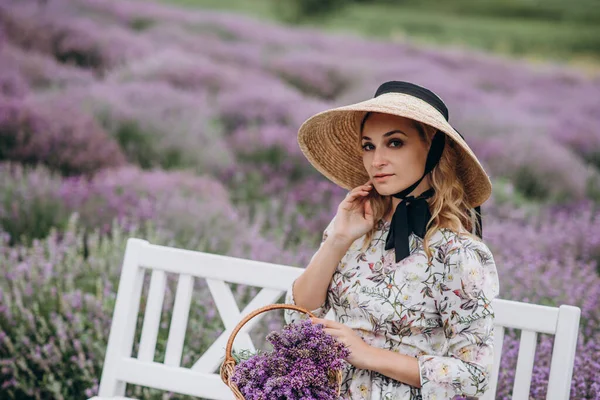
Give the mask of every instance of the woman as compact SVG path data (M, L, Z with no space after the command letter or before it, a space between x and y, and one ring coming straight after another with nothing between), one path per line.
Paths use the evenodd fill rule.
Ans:
M323 323L325 331L347 345L351 352L344 370L341 399L450 399L455 396L480 397L487 388L493 361L493 312L490 301L498 295L499 285L493 256L481 239L480 205L491 195L491 182L477 159L460 134L449 124L447 108L441 99L426 88L407 82L391 81L380 85L373 99L323 112L308 119L300 128L298 139L301 149L313 166L335 183L350 190L323 234L323 241L304 272L287 291L286 302L308 308L316 317L312 323ZM287 324L306 318L305 314L286 309L285 317ZM335 322L323 318L332 307L336 317Z

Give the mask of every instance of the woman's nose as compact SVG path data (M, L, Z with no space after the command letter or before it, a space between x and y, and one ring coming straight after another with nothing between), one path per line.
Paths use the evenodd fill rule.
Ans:
M374 154L372 162L372 166L375 168L379 168L385 165L387 163L386 162L381 151L374 150Z

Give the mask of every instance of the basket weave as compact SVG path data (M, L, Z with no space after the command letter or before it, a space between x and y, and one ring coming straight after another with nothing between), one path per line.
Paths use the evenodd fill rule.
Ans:
M298 311L307 314L311 317L315 317L311 312L304 308L295 305L285 304L271 304L257 309L241 320L232 332L227 343L225 357L225 359L220 369L220 376L223 381L232 391L236 399L237 400L246 400L235 383L231 381L234 373L236 362L231 353L234 339L237 334L243 326L247 322L254 317L264 312L276 309L289 309ZM338 369L337 373L331 373L330 378L337 380L337 397L340 394L342 381L342 371Z

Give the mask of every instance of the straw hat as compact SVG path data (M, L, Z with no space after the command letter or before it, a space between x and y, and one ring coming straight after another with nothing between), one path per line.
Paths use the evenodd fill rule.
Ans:
M447 109L441 98L426 88L407 82L391 81L381 85L374 98L365 101L320 112L306 120L301 126L298 133L298 142L301 150L312 165L326 177L338 185L349 190L365 183L370 178L364 167L358 139L361 122L368 111L391 114L416 120L431 126L446 134L454 143L453 147L460 153L456 167L457 175L462 182L471 206L478 206L485 202L491 194L491 181L477 158L460 133L448 123ZM388 88L400 87L399 91L407 91L410 93L402 93L384 90L379 94L384 85Z

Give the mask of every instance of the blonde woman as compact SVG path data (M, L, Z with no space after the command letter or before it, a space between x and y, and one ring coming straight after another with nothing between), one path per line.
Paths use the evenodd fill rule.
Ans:
M306 120L298 132L298 143L310 163L330 180L349 191L324 233L321 245L300 277L289 288L285 302L305 307L317 316L312 323L322 323L326 331L348 346L351 352L344 371L341 399L450 399L456 396L479 397L487 390L493 359L493 329L494 315L491 302L499 293L499 284L493 255L482 240L481 205L491 195L491 181L461 134L448 123L448 109L440 97L424 87L409 82L391 81L380 85L373 99L319 113ZM287 309L284 317L289 324L307 316ZM335 312L335 321L323 318L331 308Z

